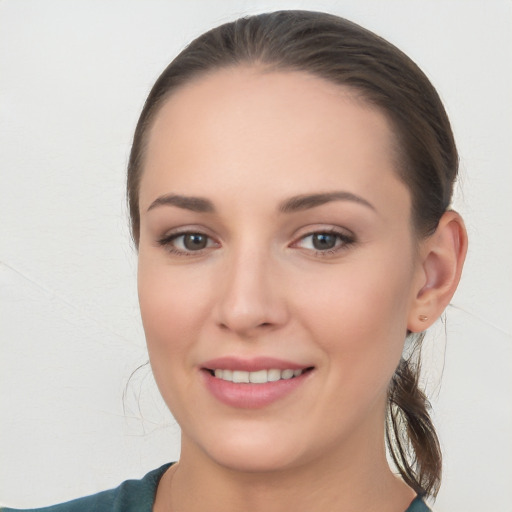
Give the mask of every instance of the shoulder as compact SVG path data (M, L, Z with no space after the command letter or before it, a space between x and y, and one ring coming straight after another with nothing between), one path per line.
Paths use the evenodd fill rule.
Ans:
M116 488L56 505L35 509L25 509L25 512L128 512L151 512L155 497L156 490L160 479L164 473L172 464L168 463L146 474L142 479L125 481ZM15 512L15 509L4 507L0 507L0 512Z
M431 510L425 503L422 498L418 496L411 503L405 512L431 512Z

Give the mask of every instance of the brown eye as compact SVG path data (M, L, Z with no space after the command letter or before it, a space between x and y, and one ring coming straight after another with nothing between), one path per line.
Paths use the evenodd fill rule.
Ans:
M181 233L169 235L159 240L158 244L173 254L181 256L189 256L194 254L201 255L203 250L207 250L219 247L219 243L206 234L198 232L183 232Z
M203 249L207 247L208 243L208 236L198 233L191 233L189 234L182 235L183 243L184 248L190 251L195 251Z

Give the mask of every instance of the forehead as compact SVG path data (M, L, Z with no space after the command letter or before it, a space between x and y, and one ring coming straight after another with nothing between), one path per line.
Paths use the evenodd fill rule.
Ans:
M195 130L226 127L252 127L262 130L286 128L285 123L300 120L289 133L299 135L299 130L310 137L315 133L323 135L330 129L333 135L340 134L340 127L338 114L349 123L358 117L380 129L382 135L391 135L391 128L383 114L375 107L365 100L361 92L352 87L339 85L309 73L298 71L274 71L254 65L220 69L200 76L174 91L160 109L150 130L149 141L156 139L171 127L175 129L174 136L184 134L189 127ZM283 138L286 133L279 133ZM320 122L322 129L318 132Z
M224 190L236 193L253 181L267 183L267 193L285 189L291 193L304 193L304 189L357 188L359 193L382 185L385 178L401 186L396 176L395 139L386 116L367 102L353 89L335 84L304 72L290 71L267 71L254 67L234 67L209 74L187 84L172 94L159 111L150 130L141 187L141 203L158 193L175 191L186 194L192 186L194 193L207 193L211 186L223 182ZM164 183L175 190L157 190Z

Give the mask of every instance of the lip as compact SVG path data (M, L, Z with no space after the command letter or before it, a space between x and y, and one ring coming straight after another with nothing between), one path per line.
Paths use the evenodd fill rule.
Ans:
M206 388L218 401L233 408L248 409L257 409L266 407L290 395L299 389L308 381L313 369L311 365L302 365L294 362L268 357L261 357L249 359L244 359L232 357L222 357L207 361L200 366L200 373ZM235 383L214 377L210 372L215 369L240 370L252 372L267 369L277 369L281 370L290 369L310 369L300 375L290 379L260 384L244 383Z
M248 359L239 358L231 356L226 356L207 361L201 364L201 368L210 370L219 369L250 371L248 372L259 371L265 369L277 369L281 370L290 369L297 370L312 367L312 365L298 363L270 357L259 357Z

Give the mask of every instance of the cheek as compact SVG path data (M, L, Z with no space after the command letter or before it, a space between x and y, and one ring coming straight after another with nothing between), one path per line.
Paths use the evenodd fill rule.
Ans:
M208 293L204 287L193 285L198 282L189 272L184 272L140 255L139 259L138 288L141 315L151 362L158 382L159 376L168 373L165 369L171 365L183 368L189 364L186 359L189 352L191 340L197 339L199 331L204 322L204 317L207 313Z
M411 276L406 262L388 261L383 260L366 264L362 258L359 262L338 269L319 281L318 275L309 279L309 286L305 285L302 301L302 316L310 331L314 331L317 342L328 356L329 364L337 365L346 379L362 377L370 383L374 379L386 383L386 379L390 378L400 359L406 335ZM310 290L318 290L313 295Z
M193 285L198 281L191 278L190 274L170 267L156 258L152 260L139 253L138 286L140 308L152 370L156 383L165 402L173 415L181 425L187 424L186 418L190 415L188 394L195 387L192 356L194 352L194 342L200 338L199 332L205 320L204 314L209 310L207 293L203 287Z

